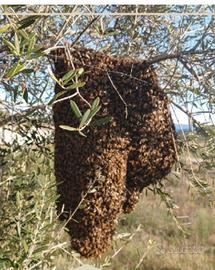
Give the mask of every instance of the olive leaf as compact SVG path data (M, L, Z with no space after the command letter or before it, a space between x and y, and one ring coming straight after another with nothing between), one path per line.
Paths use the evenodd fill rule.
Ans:
M77 82L65 88L68 90L70 90L83 87L83 86L87 83L83 82L79 81L81 82Z
M92 110L88 109L87 110L84 114L81 120L79 128L81 128L86 124L89 119L89 116L91 111Z
M104 125L112 121L113 119L113 117L109 116L105 116L107 117L103 117L99 119L93 121L91 125L94 126L99 126Z
M3 42L10 50L14 55L16 51L16 50L15 46L10 42L4 38L3 37Z
M78 106L75 101L71 100L70 103L72 110L77 118L79 119L82 118L82 114Z
M36 39L35 35L32 35L29 41L27 52L28 56L29 55L31 54L33 49L34 49L36 41Z
M8 79L9 79L16 75L20 72L24 70L25 69L25 65L22 63L18 62L14 64L11 69L8 69L10 70L6 73L5 78Z
M89 119L94 117L101 108L101 106L98 106L92 109L92 107L89 115Z
M0 33L4 33L5 32L9 29L11 25L9 24L7 24L2 27L0 27Z
M92 105L92 109L96 108L99 104L100 102L100 98L98 97L93 101Z
M54 74L51 69L48 69L49 74L54 81L58 83L58 84L62 86L60 82L60 80L58 80Z
M20 55L20 48L19 39L17 33L15 33L15 47L16 55Z
M66 125L60 125L59 127L62 129L70 131L76 131L79 129Z
M51 105L53 102L66 93L68 92L66 90L62 90L64 91L61 91L54 95L54 96L48 103L48 105Z
M19 26L20 25L18 29L23 29L28 27L34 23L35 23L35 21L41 16L37 15L32 15L34 16L30 16L19 21L18 22Z
M65 74L61 79L64 84L67 84L75 75L75 70L71 70Z

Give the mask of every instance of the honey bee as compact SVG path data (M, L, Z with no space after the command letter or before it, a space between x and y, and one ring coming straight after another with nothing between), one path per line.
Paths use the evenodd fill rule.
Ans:
M132 211L137 203L143 189L149 185L161 180L170 170L176 159L175 146L173 140L176 136L168 110L168 99L158 85L156 73L146 61L132 59L128 58L112 56L82 47L74 46L66 52L63 48L52 52L53 59L55 66L55 76L58 78L73 68L84 68L83 79L86 84L79 89L84 99L91 102L99 95L101 103L100 115L108 115L112 117L112 121L106 125L89 127L86 138L77 133L61 129L59 125L73 125L77 124L71 114L69 99L57 103L53 106L55 130L55 173L59 198L56 203L59 213L64 205L64 212L71 213L67 225L71 239L71 246L83 256L88 257L99 257L111 244L115 228L119 215L123 212L127 213ZM85 109L86 105L83 101L76 100L80 105L81 110ZM55 94L63 90L60 85L56 83ZM61 219L68 219L68 215L61 215Z

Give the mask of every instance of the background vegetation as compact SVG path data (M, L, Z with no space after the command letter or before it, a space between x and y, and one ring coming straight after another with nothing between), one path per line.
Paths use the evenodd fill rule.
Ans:
M214 209L215 136L214 121L215 94L214 89L215 35L214 6L2 6L0 18L0 129L1 134L0 205L0 269L70 269L84 263L93 264L100 268L115 269L160 269L165 270L188 269L213 269L213 262L215 258L215 227L213 219ZM96 261L86 261L70 249L67 234L64 229L64 224L59 222L55 210L55 202L57 198L53 173L53 131L51 106L57 99L53 95L54 79L51 71L52 61L48 55L51 50L59 46L66 46L67 42L100 50L115 55L120 55L149 60L154 66L158 75L160 85L169 96L176 121L179 110L188 115L191 131L194 125L196 130L189 133L181 132L178 141L180 148L178 155L178 162L172 172L164 182L164 186L154 186L147 189L135 212L126 217L122 217L119 223L112 250ZM74 88L81 89L81 83ZM115 11L114 15L106 14ZM128 15L119 15L123 12Z

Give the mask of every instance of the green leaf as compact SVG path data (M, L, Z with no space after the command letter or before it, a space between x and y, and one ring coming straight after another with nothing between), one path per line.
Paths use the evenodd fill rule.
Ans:
M75 102L76 101L71 100L70 103L72 110L77 118L79 119L82 118L82 114L80 110Z
M82 81L75 83L65 88L68 90L71 90L77 88L83 87L86 83L84 82L80 82Z
M79 134L84 137L87 137L83 132L79 130Z
M76 70L76 74L79 76L80 76L84 73L84 69L82 68L80 68Z
M25 252L27 253L29 249L27 244L25 240L23 238L21 241Z
M87 122L89 118L90 112L91 112L89 108L84 114L81 120L79 128L82 128Z
M9 29L11 25L9 24L4 25L6 26L0 27L0 33L4 33L5 32Z
M10 42L4 38L3 39L3 43L9 48L12 53L15 53L13 52L17 50L16 49L14 45Z
M96 109L94 108L98 107L100 100L100 98L98 97L93 101L91 109Z
M61 84L59 80L57 79L52 71L52 70L49 69L48 71L52 79L56 82L61 86Z
M21 192L17 191L16 196L16 203L19 208L21 204L20 193Z
M96 188L94 188L90 190L86 193L93 193L97 192Z
M17 55L20 55L20 48L19 39L17 33L15 33L15 48Z
M26 40L29 40L29 36L25 30L18 30L18 32L20 35L21 36Z
M51 105L53 102L66 93L68 92L65 90L64 90L60 92L55 95L48 103L48 105Z
M18 29L21 29L26 28L33 24L39 17L38 15L34 15L32 16L28 16L30 17L24 18L25 19L19 21L18 24L20 25Z
M62 129L70 131L76 131L79 129L66 125L60 125L59 127Z
M92 126L100 126L108 123L112 121L114 119L110 116L107 116L100 119L96 120L93 121Z
M32 69L27 69L27 68L23 70L22 73L26 74L30 74L36 70Z
M97 106L99 107L95 107L92 111L92 107L91 109L90 116L89 114L89 119L94 117L96 114L101 108L101 106Z
M75 70L71 70L65 74L62 78L63 83L66 84L75 76L75 72L77 72Z
M27 50L27 54L30 55L31 54L33 49L34 49L36 41L36 38L34 34L33 37L32 35L29 41L28 49Z
M27 104L28 102L28 91L25 89L23 92L22 98L23 96L23 98L26 102Z
M9 79L16 75L20 72L25 69L25 65L19 62L18 62L14 64L10 70L6 73L5 77L8 79Z

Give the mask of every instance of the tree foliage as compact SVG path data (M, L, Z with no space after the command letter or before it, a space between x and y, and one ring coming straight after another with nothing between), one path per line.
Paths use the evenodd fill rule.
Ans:
M181 146L178 165L173 174L180 178L185 173L191 189L197 189L212 201L214 191L206 176L202 177L204 170L215 171L215 141L214 130L215 94L214 90L215 76L215 33L214 6L102 6L17 6L1 6L0 27L0 112L1 116L0 125L2 135L11 133L14 138L7 141L3 135L1 141L1 175L0 190L1 198L0 215L1 219L0 230L0 261L1 269L44 269L45 265L52 265L52 253L64 249L64 245L57 240L53 234L60 226L56 220L54 203L55 199L52 160L53 162L53 129L51 111L51 105L61 99L61 95L53 96L54 83L62 84L64 91L71 91L71 110L80 120L80 126L75 128L81 132L99 109L99 101L95 100L86 112L80 112L72 98L76 94L81 98L81 87L85 84L81 80L81 74L85 70L74 70L59 79L52 76L52 59L49 53L56 48L70 44L90 47L111 54L146 59L156 68L160 85L169 96L173 114L180 111L187 115L191 125L196 127L197 131L188 135L183 132L179 138ZM193 161L198 162L198 171L194 170ZM154 192L162 195L160 188L154 187ZM199 120L199 115L205 116L205 124ZM67 129L72 127L61 127Z

